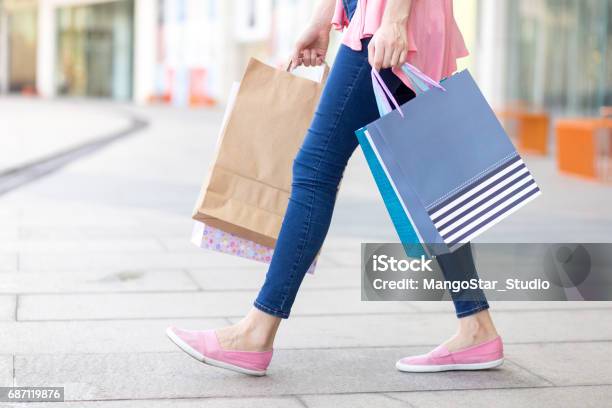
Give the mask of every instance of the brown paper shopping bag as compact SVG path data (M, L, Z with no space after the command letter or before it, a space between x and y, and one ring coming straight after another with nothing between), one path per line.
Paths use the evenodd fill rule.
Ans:
M202 188L193 216L195 220L268 247L274 247L284 216L290 192L293 160L303 140L316 108L329 69L326 65L321 83L302 78L251 59L242 78L233 106L222 129L215 157L207 179Z

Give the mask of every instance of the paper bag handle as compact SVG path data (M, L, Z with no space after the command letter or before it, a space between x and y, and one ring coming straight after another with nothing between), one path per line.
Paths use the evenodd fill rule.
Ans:
M320 84L323 85L325 84L327 79L329 75L330 69L329 65L324 60L323 65L323 74L320 81ZM290 60L286 68L286 72L291 72L292 68L292 61Z

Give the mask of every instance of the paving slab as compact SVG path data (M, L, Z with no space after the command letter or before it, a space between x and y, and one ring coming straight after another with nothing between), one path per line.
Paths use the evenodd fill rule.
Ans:
M389 346L418 345L434 346L449 338L456 329L456 319L452 313L430 314L408 313L404 315L338 316L297 316L289 318L280 328L277 346L292 348L313 347ZM496 324L506 343L557 342L578 342L594 340L612 340L612 324L609 310L552 311L517 313L512 311L495 313L494 318ZM578 321L582 322L580 330L567 330Z
M17 293L21 294L44 293L85 293L108 292L141 292L164 291L194 291L200 289L186 271L180 270L123 270L107 271L95 270L93 271L51 272L12 272L3 273L0 282L0 293Z
M322 253L327 254L332 253L337 250L342 251L347 251L360 250L362 242L368 242L362 237L347 236L345 235L340 236L336 234L330 234L325 241L322 248ZM176 237L167 236L159 238L164 246L170 251L178 251L191 250L194 246L184 234L180 236Z
M168 326L175 325L179 327L199 329L208 329L226 326L228 322L224 319L158 319L160 320L90 321L72 322L68 321L48 322L0 322L0 352L9 352L22 354L69 353L146 352L175 351L177 347L165 336L165 331Z
M42 212L35 207L27 207L23 208L22 215L20 219L20 226L30 228L58 228L58 229L79 227L86 228L99 227L103 226L108 227L137 227L141 225L137 212L123 209L115 208L98 204L89 204L76 202L72 202L69 207L63 206L61 198L55 198L43 199L36 205L44 205L47 211ZM52 217L48 216L50 212L54 215Z
M304 405L295 397L257 397L255 398L214 398L168 399L150 400L152 399L138 400L108 401L76 401L60 403L39 403L31 404L32 408L176 408L251 408L255 407L276 408L304 408ZM28 404L8 404L4 405L0 403L0 408L10 407L13 408L25 408Z
M212 317L243 316L251 307L257 291L241 291L207 292L196 292L157 293L101 294L71 294L67 295L43 294L21 295L18 313L18 320L32 320L125 319L179 317ZM296 316L303 315L375 313L396 313L409 312L413 310L408 304L401 302L374 302L368 303L360 301L360 292L356 289L338 289L330 290L317 289L302 292L292 311Z
M263 284L265 277L268 265L262 263L258 263L247 267L226 267L199 269L189 269L188 272L203 290L212 291L240 291L249 290L254 292L259 290ZM309 280L311 280L309 276L306 276L303 285Z
M184 234L177 237L168 236L164 236L160 237L160 242L168 251L173 252L180 252L198 250L205 251L209 251L196 247L190 240L190 236Z
M3 137L3 147L0 153L0 170L6 170L91 140L119 131L129 125L129 118L117 111L113 105L107 102L88 103L84 104L70 100L54 101L27 98L1 97L0 103L3 119L3 133L12 137ZM50 129L59 137L47 137ZM26 116L36 120L23 120ZM92 128L92 123L97 124Z
M511 408L523 407L556 408L560 407L569 408L601 408L607 406L612 399L612 386L573 386L569 387L547 387L537 388L482 390L466 391L447 391L400 393L390 393L389 396L408 403L414 408Z
M189 272L203 289L208 290L259 290L264 282L267 269L266 265L249 268L223 268L190 270ZM322 267L318 266L313 275L307 274L299 291L319 288L332 289L360 288L361 280L359 268L347 268L332 266Z
M4 321L8 320L11 321L15 320L16 296L4 295L0 295L0 321ZM6 276L3 273L2 277Z
M507 343L525 342L551 342L560 341L567 342L578 341L605 341L612 340L612 313L608 310L552 310L519 312L511 310L497 312L492 316L499 331Z
M13 385L13 355L7 354L0 354L0 387L7 387Z
M506 349L507 355L518 364L532 372L550 381L556 385L612 385L612 341L610 342L593 342L550 344L546 343L529 345L508 345Z
M207 329L226 326L229 322L224 319L190 319L174 318L170 319L131 320L44 321L30 322L0 322L0 350L8 350L21 353L47 353L137 351L172 351L173 347L163 333L168 325L194 329ZM406 315L337 316L311 316L293 317L284 322L279 331L275 346L279 349L365 347L398 347L421 346L421 352L425 352L449 337L455 329L455 318L448 314L432 316L410 314ZM541 341L588 341L589 333L578 336L572 330L559 337L560 329L550 332L543 330L540 336ZM514 343L523 341L524 334L509 330L503 331L507 347ZM554 317L547 320L533 319L526 323L534 327L544 327L554 321ZM25 337L29 342L22 342Z
M0 272L12 271L16 271L18 268L18 255L15 253L0 253Z
M15 372L16 384L23 386L47 383L66 387L66 398L70 400L141 398L283 396L301 394L410 391L415 390L428 390L531 387L545 385L541 379L509 362L499 369L484 372L456 373L443 373L431 375L408 374L397 372L393 363L406 352L417 350L382 349L292 350L277 351L267 377L255 378L206 366L182 353L156 353L40 355L16 355L15 360ZM352 369L345 370L348 363Z
M279 331L276 341L276 347L283 348L308 348L329 347L333 348L352 347L374 347L427 345L420 351L425 352L434 345L450 337L455 328L455 318L451 315L438 315L433 318L428 318L414 313L403 315L341 316L295 316L284 322Z
M515 312L526 311L566 310L587 309L612 309L612 302L600 301L593 301L591 302L585 301L489 301L491 313L499 311L517 311ZM417 302L408 302L412 307L420 312L454 312L454 308L451 301L419 301Z
M208 329L227 326L228 321L224 319L205 318L201 319L173 319L54 321L18 322L0 322L0 350L9 350L13 352L28 353L108 352L117 351L133 352L144 351L169 351L175 350L164 334L165 328L171 325L191 329ZM368 316L346 316L341 319L318 316L316 317L297 317L290 319L281 326L275 346L277 348L313 348L372 347L424 345L421 351L427 351L439 342L449 337L454 329L452 317L442 317L431 320L398 318L394 316L383 318Z
M175 407L182 408L251 408L255 407L276 408L305 408L298 398L292 397L248 397L246 398L193 398L129 400L117 401L69 401L61 403L37 403L30 405L34 408L60 408L64 407L71 408L146 408L171 408ZM26 404L12 404L4 405L0 404L0 408L21 408L26 406Z
M131 239L150 238L154 235L147 229L131 226L110 226L99 225L85 228L79 226L66 227L46 226L24 226L19 229L19 238L23 240L36 240L45 239L50 241L59 240L83 240L90 239L94 240L99 239Z
M157 239L151 238L145 238L141 239L107 239L67 240L26 239L21 239L3 243L0 246L0 250L10 252L20 252L32 256L51 253L71 253L71 255L80 253L99 252L122 251L154 251L163 249L162 245Z
M337 249L326 251L325 254L328 257L336 264L340 266L349 266L360 267L361 263L361 251L360 247L349 249Z
M43 254L25 253L20 256L20 270L31 271L66 270L88 269L92 270L99 269L119 268L128 269L166 269L189 268L240 267L253 267L253 261L210 251L178 252L171 253L160 250L159 251L135 252L105 252L79 253L69 256L54 254Z
M18 224L14 223L11 218L8 222L5 215L4 220L0 221L1 228L0 229L0 249L4 248L5 245L9 242L11 242L19 237L19 228Z
M409 408L410 406L407 402L392 398L382 393L348 393L346 394L308 395L300 395L299 397L308 408L327 408L329 407L340 408Z

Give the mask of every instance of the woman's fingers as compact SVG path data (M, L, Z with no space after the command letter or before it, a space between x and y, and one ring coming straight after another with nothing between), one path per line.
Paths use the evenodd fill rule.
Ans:
M298 41L295 45L294 51L292 56L291 59L291 68L295 68L303 64L303 54L304 44L302 41Z
M310 55L309 50L302 50L302 54L303 64L304 66L309 67L310 65Z
M389 61L389 66L387 67L396 67L399 65L400 57L402 52L401 49L397 49L397 47L393 52L391 57Z
M374 41L370 41L368 48L368 60L371 66L377 70L395 67L400 67L406 61L407 53L404 47L400 47L390 44L384 44L382 45L378 44Z
M377 47L376 50L375 61L376 69L379 70L384 68L384 64L386 55L388 54L388 49L387 51L386 47L382 46L383 47Z
M376 42L373 38L368 45L368 62L374 69L379 70L382 68L382 59L384 56L384 47L377 46Z
M371 40L368 45L368 61L372 68L373 67L374 67L375 46L375 45L373 40Z
M388 68L392 66L392 61L396 50L393 45L390 45L385 48L385 51L383 59L383 68Z
M407 58L407 51L405 50L401 52L400 55L399 59L395 67L399 68L406 62Z
M292 70L300 66L301 65L303 65L303 59L300 57L294 58L296 57L292 57L289 62L289 66L288 66L287 70Z
M310 49L304 49L302 52L302 56L304 64L304 66L309 67L313 65L314 65L313 54L314 51Z
M324 62L324 57L317 50L311 49L304 49L295 53L294 53L290 60L290 69L294 69L301 65L308 67L313 66L321 66Z
M316 51L313 49L309 49L311 50L308 50L310 66L315 66L316 64Z
M299 52L294 52L294 53L291 57L289 64L289 69L291 69L295 68L300 65L300 63Z
M311 53L311 66L316 66L318 65L317 62L318 55L316 50L315 49L311 49L310 51Z
M371 49L369 45L368 56L369 62L372 67L378 71L383 68L383 65L386 51L384 46L378 46L374 44ZM370 44L372 45L372 41Z

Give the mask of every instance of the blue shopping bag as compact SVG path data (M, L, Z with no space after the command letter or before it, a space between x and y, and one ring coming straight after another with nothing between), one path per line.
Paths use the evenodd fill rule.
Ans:
M475 238L538 196L541 191L468 71L463 71L446 79L443 86L426 76L413 66L406 64L402 69L412 84L418 96L400 107L376 71L372 71L373 86L381 118L356 131L359 141L401 241L405 244L419 244L423 251L431 255L439 255L451 252ZM392 112L390 101L397 107Z

